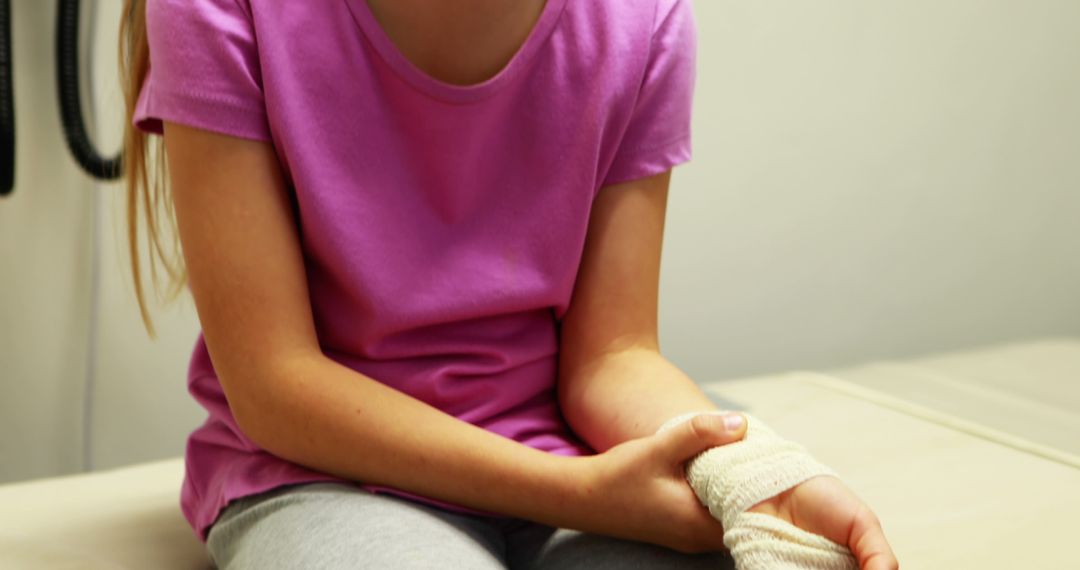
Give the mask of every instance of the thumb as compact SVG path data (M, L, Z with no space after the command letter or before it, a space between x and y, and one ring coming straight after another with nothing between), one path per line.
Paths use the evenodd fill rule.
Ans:
M702 452L714 447L739 441L745 436L746 420L742 414L732 412L723 414L711 413L700 414L665 431L660 433L662 453L673 463L683 463Z

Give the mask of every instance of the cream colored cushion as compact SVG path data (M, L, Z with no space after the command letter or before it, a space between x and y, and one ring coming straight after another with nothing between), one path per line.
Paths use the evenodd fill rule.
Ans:
M202 546L183 519L178 506L178 492L183 474L183 461L179 458L114 470L0 486L0 569L68 569L88 570L121 569L201 570L212 568Z

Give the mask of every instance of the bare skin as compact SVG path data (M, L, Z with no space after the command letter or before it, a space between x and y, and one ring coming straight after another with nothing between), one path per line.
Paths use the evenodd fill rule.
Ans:
M449 2L426 0L367 0L369 7L382 28L401 52L417 67L432 77L451 84L464 85L479 83L496 75L511 59L525 41L543 11L545 0L457 0Z

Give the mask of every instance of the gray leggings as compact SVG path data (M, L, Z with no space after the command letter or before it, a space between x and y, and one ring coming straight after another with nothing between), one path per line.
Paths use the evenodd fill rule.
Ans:
M223 511L209 533L207 545L211 558L221 570L324 569L331 570L351 568L519 570L532 569L669 569L734 570L734 563L726 553L688 555L654 545L554 528L519 519L481 517L447 511L401 498L368 492L356 487L335 483L314 483L284 487L234 501Z

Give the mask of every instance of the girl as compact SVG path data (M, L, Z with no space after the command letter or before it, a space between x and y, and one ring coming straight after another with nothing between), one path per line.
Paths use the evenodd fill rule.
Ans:
M140 284L136 230L141 208L152 254L194 297L202 328L189 366L189 390L210 415L189 438L181 502L184 514L221 568L718 568L732 565L723 552L723 527L701 505L683 476L683 464L701 451L743 438L743 416L701 416L658 434L657 427L676 415L716 409L695 384L660 354L656 337L658 273L670 169L688 159L695 34L689 0L129 0L122 37L130 123L127 141L131 257L143 319L152 334ZM834 477L817 477L752 507L849 546L865 570L897 567L873 514ZM169 263L157 234L158 217L174 213L185 264ZM147 165L155 157L146 133L163 134L171 197Z

